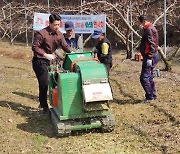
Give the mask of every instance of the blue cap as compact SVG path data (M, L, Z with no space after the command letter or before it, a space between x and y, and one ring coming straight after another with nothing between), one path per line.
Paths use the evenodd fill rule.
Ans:
M103 33L101 29L97 29L93 31L95 32L92 34L92 38L95 39L99 38L102 33Z
M69 30L74 29L74 25L72 21L67 21L65 24L65 30Z

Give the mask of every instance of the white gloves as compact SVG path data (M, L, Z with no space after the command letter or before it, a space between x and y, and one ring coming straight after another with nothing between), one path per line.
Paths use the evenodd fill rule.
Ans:
M45 58L51 61L51 60L55 59L55 55L51 54L45 54Z
M56 50L55 51L56 55L61 59L65 58L64 57L62 53L60 51Z
M152 60L151 59L147 59L147 65L148 67L152 67Z

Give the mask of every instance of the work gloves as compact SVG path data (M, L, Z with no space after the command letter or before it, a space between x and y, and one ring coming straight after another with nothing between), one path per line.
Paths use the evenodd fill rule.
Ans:
M55 59L55 55L53 54L45 54L45 58L51 61L51 60Z
M62 53L56 49L55 52L55 53L61 60L65 58L64 57Z
M148 67L152 67L152 60L151 59L147 59L147 65Z

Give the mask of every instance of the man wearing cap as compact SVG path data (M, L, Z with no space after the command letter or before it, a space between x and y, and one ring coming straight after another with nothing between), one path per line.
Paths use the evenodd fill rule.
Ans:
M65 23L65 27L66 33L64 35L66 41L69 46L76 51L78 50L81 51L83 50L83 44L82 37L79 35L74 33L74 25L72 21L68 21L66 22Z
M67 44L62 33L59 30L60 26L61 18L59 15L55 14L51 14L49 17L49 26L48 26L45 28L36 33L32 47L32 50L34 54L32 61L32 66L38 80L39 86L39 95L40 107L43 108L43 113L49 113L49 110L47 102L48 78L48 66L50 65L50 61L56 58L55 53L56 49L60 48L61 47L64 51L69 52L71 52L71 49Z
M155 100L157 99L155 87L155 84L153 80L153 70L157 64L159 59L158 52L159 37L158 32L154 26L147 20L146 16L142 15L138 17L141 24L143 26L144 32L141 41L140 47L140 51L143 57L142 68L140 77L140 81L143 88L145 92L145 101L143 102L147 103L153 100Z
M108 74L109 75L110 68L112 67L112 50L110 41L106 38L105 38L103 33L101 29L97 29L95 30L94 31L94 32L92 36L93 39L97 39L98 43L95 50L97 50L94 52L97 52L97 56L101 63L104 63L106 67Z

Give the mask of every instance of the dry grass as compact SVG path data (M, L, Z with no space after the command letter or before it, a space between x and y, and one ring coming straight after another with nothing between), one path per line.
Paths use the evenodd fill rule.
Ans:
M105 154L103 153L112 154L116 153L118 154L125 153L132 154L136 153L140 154L142 153L153 154L180 153L180 131L179 127L180 113L180 65L177 63L174 67L173 72L161 72L161 77L155 79L158 97L158 101L150 104L142 104L141 102L144 98L144 92L139 82L139 76L141 67L141 63L124 59L125 55L121 52L114 54L114 66L110 74L110 81L112 86L114 98L110 105L112 111L116 118L116 126L114 132L102 134L97 132L81 133L64 138L56 138L53 131L49 118L39 113L37 108L38 104L37 94L38 96L37 81L31 67L31 62L32 54L31 47L17 46L11 46L7 43L0 42L0 80L1 87L0 92L0 113L1 111L0 120L0 151L3 153L37 153L62 153L60 154L72 153ZM158 68L163 68L163 64L159 62Z

